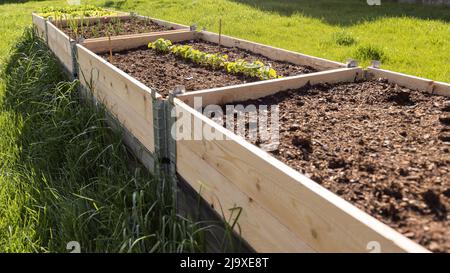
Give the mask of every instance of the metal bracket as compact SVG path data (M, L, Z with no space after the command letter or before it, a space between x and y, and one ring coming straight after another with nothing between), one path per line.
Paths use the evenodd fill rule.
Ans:
M374 68L378 68L376 69L380 68L381 64L381 61L377 60L372 60L372 65L370 65Z
M346 66L348 68L353 68L358 66L358 65L357 61L356 61L352 59L347 59Z
M186 89L184 85L177 85L174 90L169 92L169 101L171 98L173 103L173 98L174 96L178 96L178 95L186 93Z
M78 65L77 46L78 42L74 40L71 40L70 43L72 59L72 77L75 79L79 78L78 77Z
M45 19L45 41L48 46L48 23L50 19L51 21L52 17L47 17L49 18Z
M177 184L178 184L176 173L176 130L172 132L172 128L175 124L177 120L176 116L172 114L175 106L174 99L177 95L175 92L169 92L169 98L165 102L166 132L167 150L167 154L170 163L168 167L168 174L173 180L172 182L174 206L178 212L178 206L177 208L178 200L178 188ZM183 90L185 91L184 85Z
M196 22L195 24L190 26L190 31L197 31L198 27L198 25Z

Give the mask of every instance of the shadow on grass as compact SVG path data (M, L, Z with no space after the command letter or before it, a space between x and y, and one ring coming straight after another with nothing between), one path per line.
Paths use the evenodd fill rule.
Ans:
M34 1L34 2L47 1L45 0L0 0L0 5L7 4L20 4L29 2Z
M348 26L356 24L362 21L371 21L386 17L401 17L405 16L423 19L429 19L440 20L446 22L450 22L450 7L413 4L402 4L391 1L381 0L381 6L369 6L365 0L304 0L300 1L290 0L229 0L234 2L244 4L260 10L278 13L283 16L291 16L298 13L315 18L321 19L326 23L334 25Z

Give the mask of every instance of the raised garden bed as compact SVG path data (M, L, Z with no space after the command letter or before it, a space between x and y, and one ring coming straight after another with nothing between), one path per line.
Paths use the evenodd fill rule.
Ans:
M158 81L154 83L150 82L146 86L142 78L136 79L125 72L113 65L120 56L113 54L113 64L94 53L102 54L110 51L119 52L148 46L149 43L161 38L169 39L175 43L193 40L202 40L217 43L218 37L214 34L206 32L186 31L167 33L157 33L139 36L112 37L110 41L99 39L86 40L82 45L77 45L78 67L79 77L82 85L86 90L90 90L97 99L106 105L107 109L123 124L125 128L137 138L150 153L155 153L155 131L153 127L158 125L157 119L161 119L155 112L154 104L162 101L162 95L155 92L156 101L151 98L151 88L155 87L158 92L161 88L158 83L165 84L159 79L154 77L154 68L150 65L146 65L148 76ZM227 46L236 46L243 45L242 53L253 48L252 54L262 54L261 59L268 55L273 59L283 62L288 56L293 56L293 66L304 67L310 67L315 70L346 67L343 64L282 50L224 36L223 40ZM278 85L287 83L293 78L303 76L299 76L282 78L273 83ZM246 79L234 76L230 76L234 84L244 83ZM202 68L197 68L208 73L224 74L217 71L213 71ZM273 80L256 82L253 84L269 83ZM163 56L154 54L155 58L159 57L159 63ZM151 53L150 48L142 49L147 53ZM186 67L192 68L190 64L180 63ZM164 76L164 72L158 71L158 75ZM208 89L213 86L203 86ZM235 85L222 88L231 88ZM138 62L139 58L132 60ZM207 90L220 90L220 88ZM160 65L156 61L154 65ZM108 59L108 54L104 56Z
M112 64L119 68L150 87L158 91L161 95L166 96L179 85L185 86L186 92L195 91L259 81L260 79L257 77L226 73L225 69L214 69L196 64L191 61L185 60L172 54L162 54L145 46L140 48L119 52L115 52L112 59ZM224 47L213 43L200 40L181 41L180 45L187 45L207 53L217 53L221 55L227 55L229 61L235 61L239 59L243 59L250 62L259 61L271 66L279 75L284 77L316 72L316 69L308 66L298 65L282 61L273 60L256 53L253 53L247 50L234 47ZM109 60L109 54L102 54L104 60Z
M187 26L182 25L138 15L131 15L116 11L114 16L102 17L76 17L60 16L56 18L48 17L47 19L36 13L32 14L33 24L37 32L47 43L49 47L55 54L61 62L66 71L71 75L75 74L77 70L76 65L76 50L74 45L81 40L87 41L92 40L102 41L120 38L136 35L143 37L156 32L185 31L190 31Z
M354 70L354 75L335 74L333 79L318 75L307 75L281 88L277 86L245 89L231 88L225 91L196 92L180 95L174 104L182 116L190 116L192 123L202 124L203 133L213 131L225 140L177 140L177 167L179 172L214 207L232 203L230 192L239 191L237 204L247 212L243 218L251 218L265 211L276 216L278 222L265 223L265 226L284 226L289 232L276 238L284 237L284 247L290 251L351 251L361 252L376 249L382 252L418 252L426 250L402 235L398 231L433 251L448 251L448 225L446 214L448 207L449 168L447 129L447 98L420 93L424 91L450 96L450 85L370 67L367 75L375 79L382 77L388 80L353 83L360 71ZM276 104L281 107L281 145L270 155L185 104L193 105L193 97L202 97L203 105L231 103ZM398 230L395 231L331 193L325 187ZM396 81L409 87L420 88L421 92L409 90L402 86L395 86ZM265 249L264 245L259 242L255 249ZM337 80L350 83L334 84ZM244 234L244 238L251 238L251 234Z
M445 250L445 242L428 232L415 232L412 224L402 221L415 213L401 205L419 195L419 207L426 216L416 221L427 218L437 230L433 217L442 215L443 207L438 204L436 209L421 207L420 203L435 200L436 192L446 192L441 188L424 189L426 184L402 194L400 203L392 205L397 195L387 181L393 180L406 188L406 182L396 177L400 172L393 162L379 188L368 182L381 177L377 172L386 164L381 161L372 164L377 167L371 177L360 174L372 170L360 167L365 163L363 155L343 149L328 156L323 148L334 149L340 144L334 137L353 137L353 129L336 126L346 117L347 126L358 128L353 122L361 122L351 116L354 104L364 102L350 88L355 87L361 89L360 95L372 93L364 88L389 91L387 83L377 82L353 83L365 77L384 78L400 85L400 91L406 87L443 95L449 95L450 85L373 68L364 73L361 68L347 68L342 64L242 40L203 31L178 31L170 33L160 33L87 40L77 47L79 79L84 90L90 92L140 145L131 144L135 153L149 166L155 160L161 141L168 142L169 135L161 135L160 126L169 121L160 108L168 103L162 97L181 84L189 92L177 96L172 102L176 112L190 117L193 124L202 124L202 132L190 131L193 135L210 131L223 136L225 140L192 140L176 139L176 172L211 205L214 210L227 219L236 217L236 210L240 211L238 222L242 237L257 251L296 252L346 251L357 252L377 251L386 252L421 252L427 250L400 233L417 240L431 250ZM299 95L290 90L305 90L319 83L323 92L336 90L341 95L332 97L336 102L318 94L305 96L312 100L312 104L298 103L311 111L295 112L297 118L313 115L309 132L321 132L322 139L309 139L301 130L296 142L301 149L285 146L283 151L271 155L237 136L192 108L195 97L201 97L204 106L211 104L224 104L257 100L285 91L273 97L282 103L283 94ZM210 53L223 53L228 55L231 61L241 58L250 61L257 59L270 64L283 78L263 80L238 74L229 74L219 69L210 69L172 55L158 53L147 48L148 43L160 38L169 39L175 44L191 44L195 48ZM382 101L388 110L379 116L385 121L397 122L395 115L383 116L389 114L388 103L411 110L421 108L426 116L430 110L435 115L434 109L420 106L400 105L407 96L400 92L398 96L385 101L381 94L373 94L375 104ZM378 201L372 208L364 201L377 191L381 193ZM420 92L408 97L413 100L417 97L427 105L433 101ZM312 162L313 169L309 170L304 157L309 152L309 160L316 160L315 150L324 157ZM324 119L330 113L340 113L340 107L346 109L342 115L335 116L336 121ZM385 149L396 143L392 140L385 143L383 138L380 149ZM436 135L434 130L428 138L438 137L442 143L445 134ZM424 147L432 153L431 143L416 142ZM384 130L386 126L376 125L379 134L391 132ZM351 146L361 145L352 138L344 144ZM436 163L430 173L440 172L441 165ZM375 150L390 160L388 150ZM286 133L297 125L284 123ZM359 185L354 181L357 176L366 182ZM287 143L293 143L293 136L286 134ZM394 155L409 157L408 150ZM362 116L372 118L371 113L357 112ZM397 211L401 218L386 216ZM322 174L317 166L323 166L328 173ZM357 172L347 171L347 166L355 167ZM363 131L360 138L371 137ZM343 199L356 203L359 209ZM394 227L397 231L380 222L382 221ZM409 133L419 135L413 129L405 133ZM109 51L114 52L111 64ZM346 92L349 100L353 98L356 102L346 101ZM446 159L435 155L437 161ZM374 215L378 220L361 210ZM306 172L306 176L295 170ZM222 47L217 46L220 39Z
M195 97L202 97L203 105L239 102L251 99L259 99L290 89L307 88L303 86L326 83L330 86L339 82L348 82L350 86L359 86L354 81L363 78L365 73L359 68L346 68L341 64L224 36L220 37L223 46L240 48L240 50L212 46L206 42L218 43L218 35L202 31L158 34L127 38L115 38L110 41L92 40L77 46L81 86L93 94L108 110L143 146L152 156L157 152L157 129L164 117L157 109L166 103L157 91L163 90L165 82L154 77L145 82L145 73L133 74L134 65L146 57L150 49L142 47L160 38L169 39L175 43L198 41L192 43L203 50L227 50L230 57L241 58L242 54L247 58L264 56L266 62L273 60L274 66L289 61L292 67L286 69L287 77L269 80L253 81L234 74L237 85L201 86L177 97L174 101L175 110L192 118L192 124L201 123L203 131L213 131L225 137L225 140L176 140L176 169L180 176L206 200L216 211L227 219L235 216L233 208L241 210L239 225L244 239L257 251L339 251L363 252L372 250L386 252L419 252L427 250L398 232L370 216L282 162L283 158L277 159L217 124L192 108ZM448 96L450 88L445 84L372 68L366 74L375 78L383 77L402 86ZM160 60L185 66L192 70L205 69L170 55L153 53L153 64ZM147 66L148 73L167 79L166 73L184 71L180 69L166 70L167 66ZM128 67L117 67L112 65L130 52L137 53L128 63ZM291 71L303 67L310 67L319 72L290 76ZM333 171L346 166L325 157L326 167L337 167ZM177 85L189 86L184 82L176 82L165 87L168 92ZM297 143L308 146L311 142L314 154L315 143L299 138ZM350 108L351 102L346 105L342 93L340 106ZM114 52L112 64L108 61L110 50ZM376 89L378 82L371 82L367 86ZM322 104L316 106L330 107L326 98ZM322 120L316 108L317 119L315 124ZM225 73L212 69L206 69L218 74ZM301 153L292 153L297 160ZM356 145L354 141L348 141L348 145ZM433 251L433 246L422 243ZM352 135L352 130L342 132ZM404 95L399 95L400 104ZM102 58L94 53L104 54ZM360 196L349 194L350 198Z
M76 20L75 22L71 22L71 20L66 21L64 25L60 26L55 22L58 27L72 39L77 39L81 37L85 39L99 38L103 37L135 34L157 32L173 30L175 29L172 27L159 24L149 18L144 18L136 16L128 16L124 17L114 17L109 20L105 20L100 18L96 20Z
M255 100L240 102L243 106L276 105L280 108L280 145L270 153L279 160L305 175L403 234L433 251L450 252L450 230L448 226L447 213L450 209L450 99L404 88L384 80L374 80L349 83L308 85L298 89L289 90ZM255 139L252 143L264 147L268 144Z

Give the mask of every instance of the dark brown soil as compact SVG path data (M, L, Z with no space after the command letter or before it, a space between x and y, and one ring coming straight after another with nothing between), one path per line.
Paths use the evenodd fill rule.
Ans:
M280 93L257 100L247 101L242 105L278 105L280 114L280 144L277 150L270 152L277 158L378 219L434 252L450 252L450 223L449 219L450 201L450 99L440 96L435 96L399 87L381 80L375 81L329 85L323 84ZM265 145L256 141L259 146Z
M137 49L114 53L113 60L113 64L124 71L148 86L156 89L162 96L167 96L170 90L174 90L177 85L184 85L187 92L205 89L228 86L250 82L259 81L259 78L252 78L239 75L228 74L222 70L214 70L210 68L199 66L192 63L176 57L172 54L159 54L145 47ZM260 55L236 48L219 48L216 44L198 41L187 42L193 45L195 49L200 49L206 52L213 53L219 50L225 54L228 54L230 60L235 60L239 58L244 58L250 61L258 59L270 64L283 76L295 75L308 73L316 71L312 68L281 62L270 60ZM107 53L102 57L109 61Z
M139 18L131 18L124 20L114 20L107 23L96 22L89 24L89 26L84 25L84 28L79 27L76 31L70 27L70 25L64 27L61 29L73 39L79 38L80 36L86 39L104 37L108 37L108 31L110 36L133 34L145 33L163 31L171 30L173 28L168 28L164 26L159 25L152 21Z

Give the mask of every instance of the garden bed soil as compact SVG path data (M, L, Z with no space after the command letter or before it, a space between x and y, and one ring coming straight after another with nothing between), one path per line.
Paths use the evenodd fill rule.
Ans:
M450 223L448 213L450 209L450 98L428 94L403 88L380 79L374 81L334 84L321 84L283 92L259 99L238 103L245 105L278 105L280 120L280 144L276 150L270 151L275 157L403 234L407 237L435 252L450 252ZM257 140L253 143L261 147L268 144Z
M111 36L135 34L155 32L173 30L173 28L163 26L156 23L149 19L136 18L132 18L134 17L126 19L119 19L104 23L99 21L98 22L90 23L88 27L85 25L82 32L80 27L79 27L77 35L73 29L69 25L62 27L62 31L68 35L73 39L77 39L80 35L84 38L87 39L103 37L107 37L109 30Z
M224 70L216 70L194 64L177 57L172 54L160 54L153 50L146 47L114 53L112 64L119 68L150 87L156 89L162 96L167 96L170 90L174 90L176 86L181 85L185 86L187 92L205 89L228 86L245 83L259 81L259 78L253 78L240 75L227 74ZM215 53L220 52L229 56L229 60L233 61L242 58L248 61L260 60L268 65L269 64L276 70L279 75L288 76L303 74L317 71L310 67L297 65L285 62L274 61L258 54L238 48L221 47L212 43L201 41L190 41L182 43L191 45L195 48L210 53ZM103 54L102 57L109 62L109 54Z

